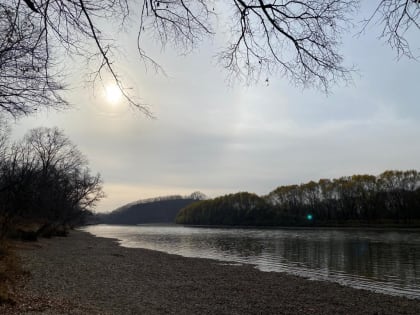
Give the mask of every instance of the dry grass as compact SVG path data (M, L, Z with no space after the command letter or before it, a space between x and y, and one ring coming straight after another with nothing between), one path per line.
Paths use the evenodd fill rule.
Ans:
M13 245L9 242L5 240L0 240L0 305L5 303L10 304L14 304L13 292L13 288L15 284L18 277L23 274L23 272L20 266L20 262L13 249Z

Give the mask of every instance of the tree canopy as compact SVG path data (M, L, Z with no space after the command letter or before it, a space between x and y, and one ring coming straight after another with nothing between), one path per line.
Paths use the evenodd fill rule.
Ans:
M341 177L337 179L322 179L317 182L312 181L298 185L280 186L267 195L262 197L252 194L243 192L220 197L195 203L182 209L177 216L176 222L181 224L220 225L250 225L285 226L338 225L389 224L420 224L420 173L414 170L408 171L386 171L377 176L367 175L357 175Z
M221 29L220 20L225 24L229 37L218 55L219 63L226 69L231 77L246 79L249 83L277 72L288 78L293 83L302 86L315 86L327 91L334 82L350 79L352 69L344 64L340 48L342 34L357 20L357 14L362 0L318 0L302 1L234 0L228 1L180 0L106 1L78 0L0 0L0 109L16 116L32 113L40 107L50 106L54 107L67 105L59 92L63 89L62 78L56 64L56 57L63 48L70 55L81 55L94 65L92 80L100 79L105 71L111 74L127 101L147 115L152 115L147 106L129 93L119 73L112 39L117 34L107 34L105 25L112 21L124 28L128 20L137 20L139 29L137 40L139 56L147 63L159 69L159 64L147 52L142 41L144 34L152 35L163 45L172 44L185 52L192 50L205 38L214 36ZM406 36L408 30L419 31L420 3L414 0L378 0L376 8L363 24L376 23L381 25L383 31L378 35L397 51L398 56L416 57Z

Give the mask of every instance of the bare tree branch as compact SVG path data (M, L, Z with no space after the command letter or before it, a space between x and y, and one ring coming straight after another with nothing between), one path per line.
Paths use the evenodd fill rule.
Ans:
M79 55L96 64L93 74L93 82L100 80L104 71L110 74L129 104L151 118L151 113L147 105L134 99L125 87L115 65L114 42L105 33L101 23L117 22L122 26L130 16L135 16L135 8L139 9L139 30L137 38L138 53L147 67L150 63L156 71L164 71L153 57L148 55L142 41L145 34L151 34L163 47L169 43L184 53L190 52L204 39L213 37L219 29L218 21L226 21L224 28L228 29L230 38L220 52L218 60L227 71L229 76L252 83L278 73L288 78L292 83L305 87L317 87L327 92L334 83L351 79L352 68L344 64L344 59L340 52L341 37L352 25L361 0L233 0L229 1L207 0L51 0L0 0L0 109L15 116L32 113L39 107L60 107L68 105L59 93L64 87L55 65L57 49L61 46L70 55ZM418 0L378 0L378 4L371 17L365 21L365 26L374 21L383 26L381 35L400 56L416 57L412 51L408 38L408 33L418 31L420 27L420 5Z
M370 23L377 23L382 26L382 31L379 36L380 38L385 40L392 48L396 50L399 58L405 56L416 59L420 57L413 54L410 44L406 36L409 31L420 31L420 1L416 0L380 0L373 14L364 22L363 32Z
M45 71L54 65L49 59L49 49L46 45L46 34L42 32L37 21L31 20L29 12L19 13L21 10L18 2L17 7L0 3L0 110L8 113L15 117L24 114L29 114L35 111L41 106L45 106L59 108L67 104L60 96L58 92L65 87L59 83L61 77L56 74L51 74Z

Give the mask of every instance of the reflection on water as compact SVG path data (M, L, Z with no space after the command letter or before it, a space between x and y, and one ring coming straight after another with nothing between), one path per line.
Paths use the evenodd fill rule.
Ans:
M299 229L293 230L201 228L174 226L155 226L151 225L135 226L117 226L99 225L87 227L86 230L94 235L119 239L122 246L144 248L192 257L210 258L225 261L248 264L253 264L262 271L286 272L303 276L313 279L329 280L354 287L363 288L385 293L402 295L414 298L420 298L420 231L346 230Z

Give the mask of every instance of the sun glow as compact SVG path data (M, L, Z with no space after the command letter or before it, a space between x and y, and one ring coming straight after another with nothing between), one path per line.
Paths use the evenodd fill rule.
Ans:
M117 85L113 84L106 86L105 91L105 95L108 102L109 103L114 104L119 104L122 98L122 93L120 89Z

